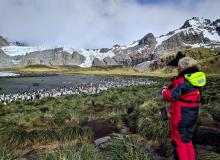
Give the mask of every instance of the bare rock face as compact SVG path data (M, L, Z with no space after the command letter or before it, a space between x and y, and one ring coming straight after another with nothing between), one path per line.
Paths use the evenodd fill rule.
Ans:
M104 64L111 66L118 65L118 64L113 58L107 57L102 60L106 63Z
M153 57L152 56L155 49L156 43L157 43L156 39L152 33L150 33L148 34L138 41L135 42L131 45L127 46L123 46L115 45L111 51L115 53L115 57L113 57L118 64L121 65L132 67L143 62L148 60L152 60Z
M130 47L126 47L125 49L122 47L117 46L117 48L115 48L111 51L116 55L112 58L120 65L122 65L132 67L147 60L152 60L153 56L152 55L154 54L152 54L155 48L155 45L150 45L152 46L146 45L138 45L140 44Z
M149 33L140 40L139 41L139 45L146 45L151 46L156 44L156 42L157 44L156 39L152 33Z
M104 62L97 58L94 58L92 65L93 66L105 66L106 64Z
M219 26L215 29L217 30L219 35L220 35L220 26Z
M0 68L9 68L13 66L13 60L10 56L6 55L0 48Z
M158 52L164 52L177 50L186 48L187 47L183 44L190 44L205 43L203 42L207 43L211 41L205 38L204 37L202 33L194 33L192 30L190 33L190 31L187 33L181 32L176 34L172 36L166 40L162 42L162 44L157 47L155 51Z
M84 62L85 61L85 57L76 52L75 52L71 55L72 54L68 54L69 58L68 56L66 62L68 62L70 64L75 63L76 64L80 64Z
M165 55L161 57L156 60L148 61L143 62L135 66L134 69L139 72L150 71L162 68L170 64L176 57L177 53L172 53Z
M151 66L150 64L150 69L153 70L154 70L158 69L163 68L169 64L172 60L176 58L177 53L170 53L168 54L163 56L156 60L153 60Z
M9 45L6 39L4 39L1 35L0 37L0 48L1 46L5 46Z
M128 54L118 54L112 58L114 58L114 59L119 65L130 66L132 65L132 60Z
M76 52L75 52L72 54L69 53L64 51L63 50L62 48L58 48L56 49L49 50L34 52L30 53L23 57L22 58L20 64L22 66L28 65L39 64L51 66L69 65L79 65L85 61L85 58L81 55Z
M143 51L143 53L139 52L134 52L129 55L132 61L131 67L132 66L134 66L143 62L147 60L150 60L151 59L149 55L145 53L148 53L146 52L144 53Z
M134 67L135 70L139 72L149 71L152 69L150 68L153 62L154 61L146 61L144 62L143 62L139 64L138 64L135 66Z
M217 20L213 22L213 24L216 28L216 30L218 33L219 36L220 34L220 19L217 19Z
M106 53L112 49L106 48L102 48L102 50L101 48L99 52L102 53Z

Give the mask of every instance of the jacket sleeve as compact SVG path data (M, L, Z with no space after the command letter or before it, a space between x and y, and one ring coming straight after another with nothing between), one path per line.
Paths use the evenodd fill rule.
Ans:
M183 83L179 84L177 83L171 88L173 89L165 89L162 94L164 100L168 102L170 102L177 101L182 94L183 89L185 88L185 84Z
M171 100L170 96L171 94L171 90L167 89L166 89L162 92L162 96L163 98L166 102L170 102Z

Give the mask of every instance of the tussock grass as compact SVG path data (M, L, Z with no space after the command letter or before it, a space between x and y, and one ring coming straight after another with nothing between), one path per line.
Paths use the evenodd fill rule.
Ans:
M113 89L94 95L74 95L66 97L50 98L45 98L32 103L24 103L22 102L10 104L1 108L0 129L1 143L11 146L24 148L36 144L48 143L54 141L69 141L77 139L91 139L93 135L91 135L89 130L80 131L80 136L73 129L79 127L79 125L85 122L100 119L111 120L119 129L124 124L123 120L123 116L127 114L128 110L137 106L143 103L144 99L148 98L148 94L153 88L148 89L148 86L137 86L135 87L129 87L118 89ZM88 133L88 137L86 133Z
M45 68L52 69L52 67L46 65L42 65L38 64L40 65L28 65L23 68L28 69L32 69L37 68L37 69L41 68Z
M37 160L65 160L63 159L70 160L104 160L104 156L102 154L98 149L97 147L91 144L85 144L81 146L68 146L62 147L62 146L55 150L49 153L40 155L35 159Z
M129 136L123 136L113 139L111 143L112 143L111 147L108 153L108 156L113 160L153 160L152 155L148 154L150 153L145 153L144 150L142 150L138 144L137 140Z
M220 158L220 154L214 152L210 152L202 149L198 151L198 160L219 160Z
M209 58L215 56L213 55L217 55L218 53L217 51L207 48L189 48L191 49L187 49L183 52L187 55L185 56L189 56L195 59L200 60Z
M136 115L136 123L135 125L137 126L138 132L144 135L152 140L156 140L162 143L166 141L168 137L168 121L165 122L161 120L160 109L160 107L157 102L153 100L148 100L150 101L145 101L144 104L141 105L134 114L135 117Z
M55 129L38 130L28 131L21 127L15 127L7 130L5 130L1 136L2 140L1 141L6 144L11 148L18 148L16 147L22 148L34 145L35 144L44 144L56 141L58 141L62 143L65 142L71 142L71 141L75 143L86 142L90 142L93 138L93 134L90 128L74 127L67 127Z
M0 145L0 160L11 160L13 158L11 154L10 154L6 148L6 147Z
M117 128L121 128L126 123L138 134L140 134L150 141L158 143L158 146L164 146L169 148L168 135L168 123L162 121L159 110L165 105L160 97L160 91L163 85L167 85L169 78L151 78L156 81L157 79L158 83L150 86L137 86L121 88L116 88L93 95L87 95L83 94L64 97L50 98L45 98L41 100L30 103L17 102L4 106L0 106L0 144L5 145L6 149L25 149L31 146L44 145L55 142L59 144L67 143L80 144L89 143L94 136L90 128L85 128L80 125L95 120L110 120ZM207 102L200 109L200 114L198 123L195 132L197 136L196 142L210 143L204 140L209 139L209 131L218 130L219 122L219 114L220 95L218 91L220 88L220 77L208 76L207 90L203 94ZM204 127L211 127L211 130L204 130ZM76 152L79 152L80 146L76 146ZM136 154L133 148L131 155L135 156ZM60 153L56 153L55 156L62 154ZM124 157L126 156L121 153Z

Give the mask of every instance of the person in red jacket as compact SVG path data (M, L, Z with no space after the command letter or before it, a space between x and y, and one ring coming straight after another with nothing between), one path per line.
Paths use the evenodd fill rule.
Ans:
M175 160L195 160L195 153L194 148L192 142L192 130L195 123L196 123L199 109L201 96L201 89L206 83L206 78L204 73L199 71L197 67L197 61L192 58L188 57L183 57L185 58L180 59L178 63L178 76L171 79L171 83L169 87L164 87L162 90L162 96L165 101L170 103L169 111L170 115L170 127L171 141L174 148L174 156Z

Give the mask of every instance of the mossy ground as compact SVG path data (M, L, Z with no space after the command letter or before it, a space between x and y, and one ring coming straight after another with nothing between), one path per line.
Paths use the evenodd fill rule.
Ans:
M205 48L190 48L192 49L187 49L182 52L187 56L191 57L195 59L199 62L199 65L200 69L209 73L220 73L220 49L218 48L213 49Z
M151 145L160 148L165 148L164 156L169 158L171 155L171 148L168 135L168 122L162 122L160 115L160 108L166 105L161 99L160 94L161 87L168 84L169 78L165 77L150 78L158 81L158 83L150 86L135 86L123 88L112 89L93 95L88 95L84 94L53 98L45 98L41 100L32 102L19 102L0 107L0 156L3 159L11 159L22 156L26 150L35 149L38 153L36 159L70 159L80 157L91 155L97 159L102 159L109 156L115 159L121 159L114 156L116 153L127 159L150 159L154 156L154 159L160 159L160 157L154 155L150 155L144 153L138 149L137 140L141 138L147 141L146 145ZM219 92L220 86L220 78L212 76L208 78L207 90L203 93L207 103L200 108L200 115L197 126L194 133L197 138L194 139L197 144L205 144L218 146L219 143L214 136L216 131L219 131L220 96ZM132 130L131 138L127 137L120 139L113 140L113 145L107 152L103 152L96 148L92 143L96 136L93 128L89 128L87 124L94 121L99 123L110 124L116 131L121 128L126 123ZM218 153L201 150L202 159L206 160L215 157L219 158L220 156ZM104 124L103 126L103 132L107 129Z

